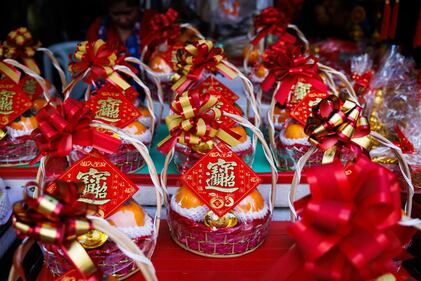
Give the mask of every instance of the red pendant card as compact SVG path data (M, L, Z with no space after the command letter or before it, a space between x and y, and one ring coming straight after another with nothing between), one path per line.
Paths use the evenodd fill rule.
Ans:
M299 122L303 125L305 125L308 119L312 114L312 108L316 105L323 99L329 96L330 95L326 92L316 92L312 89L308 94L303 97L292 109L290 112L290 116Z
M216 146L203 157L190 169L181 177L182 182L194 192L214 213L220 217L232 210L235 206L256 188L260 184L261 180L247 164L240 158L226 145L221 143Z
M116 88L110 85L105 85L100 89L99 89L95 95L90 97L86 104L87 107L95 113L94 119L105 123L110 124L119 128L123 128L135 120L140 117L140 113L136 108L127 98L124 94Z
M232 103L236 102L239 98L239 96L237 95L227 87L216 79L216 78L212 76L208 76L207 78L198 85L197 89L201 94L209 92L207 91L212 91L212 94L224 97L228 102Z
M133 183L117 168L107 159L98 153L90 153L72 165L60 178L60 179L71 182L82 182L86 185L79 201L85 202L91 204L98 205L100 212L105 218L112 214L121 205L135 194L139 188ZM55 188L54 183L47 188Z
M25 75L19 82L19 86L23 91L32 101L36 99L42 95L43 94L43 90L41 86L39 84L36 79L28 75Z
M32 103L30 99L22 91L14 82L8 79L2 79L0 82L0 129L2 129L26 111L32 107Z

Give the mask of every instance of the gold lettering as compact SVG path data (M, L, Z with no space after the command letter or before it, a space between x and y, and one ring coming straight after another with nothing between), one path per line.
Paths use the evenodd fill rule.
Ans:
M4 115L11 114L13 111L13 97L15 94L15 92L6 90L2 90L1 92L0 90L0 114L6 114Z

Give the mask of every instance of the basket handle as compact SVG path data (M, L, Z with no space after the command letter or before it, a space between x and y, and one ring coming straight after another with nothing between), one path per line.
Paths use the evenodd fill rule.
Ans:
M61 83L62 83L62 92L63 92L67 84L65 74L59 63L54 55L49 49L45 48L38 48L37 51L43 52L51 61L54 67L57 71L59 75Z

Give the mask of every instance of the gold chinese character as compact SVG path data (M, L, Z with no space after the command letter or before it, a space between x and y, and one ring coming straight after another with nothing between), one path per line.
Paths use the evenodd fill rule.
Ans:
M28 79L30 80L26 80L23 86L23 91L30 94L34 94L35 93L36 85L37 84L36 80L32 79Z
M82 173L84 172L79 172L76 177L78 180L82 180L85 184L85 188L82 195L90 194L94 194L95 199L84 198L80 198L79 201L85 202L91 204L101 205L106 203L110 201L110 199L104 199L107 195L107 188L108 188L106 180L111 175L108 171L101 172L94 168L90 168L88 172Z
M6 90L2 90L0 93L0 114L11 114L13 111L13 97L15 94L15 92Z
M210 190L216 190L221 192L230 193L234 192L234 191L238 190L238 187L234 187L235 185L235 179L234 168L238 164L235 162L229 162L219 158L215 164L211 162L207 165L207 169L211 172L206 172L206 176L210 176L206 181L207 186L205 186L205 189Z
M120 120L119 115L120 104L122 103L122 100L116 99L109 97L107 99L103 99L98 101L97 111L96 114L95 118L100 119L111 122L116 122Z
M293 102L296 102L302 100L309 92L311 88L311 84L304 83L299 81L293 86L291 90L293 91Z

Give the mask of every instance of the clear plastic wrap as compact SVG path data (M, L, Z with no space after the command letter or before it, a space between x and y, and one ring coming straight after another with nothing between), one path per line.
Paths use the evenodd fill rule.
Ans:
M9 197L8 192L4 183L3 179L0 178L0 226L6 223L9 219L12 213L12 208Z

